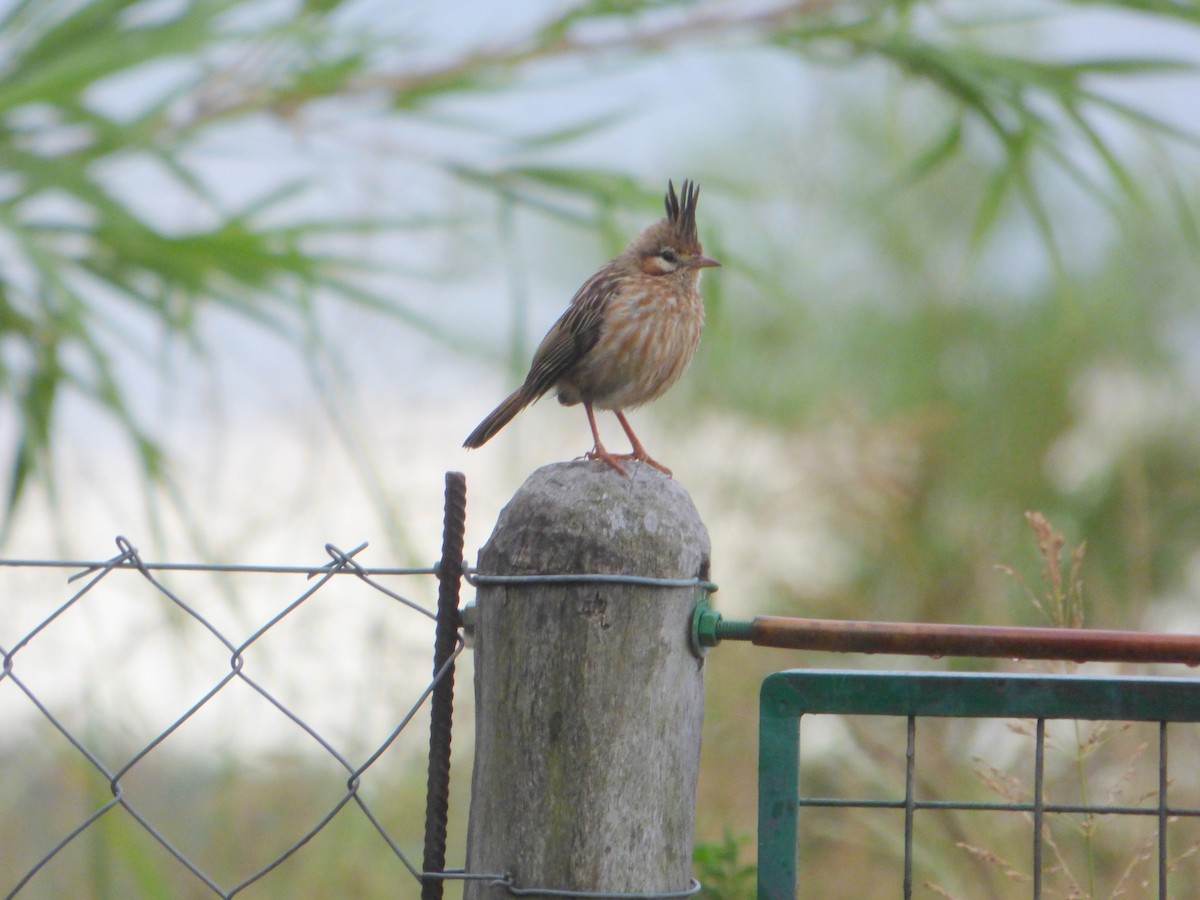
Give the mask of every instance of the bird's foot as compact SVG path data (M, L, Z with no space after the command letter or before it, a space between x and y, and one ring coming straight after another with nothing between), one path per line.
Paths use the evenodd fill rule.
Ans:
M634 460L645 463L657 469L663 473L669 478L673 477L673 472L667 467L651 457L646 452L643 448L637 447L632 453L624 454L617 454L614 458L620 460Z
M628 477L628 473L625 470L617 461L618 457L615 457L606 450L602 444L597 443L592 450L585 454L584 458L591 460L601 461L607 464L613 468L624 477Z
M647 452L634 432L623 412L619 410L614 410L616 416L631 443L632 450L630 454L617 455L617 459L624 459L635 460L646 463L662 472L669 478L673 477L672 471L668 468L652 458Z

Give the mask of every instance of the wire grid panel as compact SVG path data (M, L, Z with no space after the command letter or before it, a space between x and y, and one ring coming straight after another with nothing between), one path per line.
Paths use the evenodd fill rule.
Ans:
M66 600L52 607L41 598L8 596L0 626L0 720L10 723L0 731L0 810L4 834L22 836L0 848L0 896L63 896L80 888L77 878L112 896L233 896L260 882L272 896L297 895L277 878L262 880L304 851L321 833L354 831L356 852L369 845L374 868L392 870L389 883L421 874L389 832L396 822L394 798L376 815L368 780L463 650L460 637L448 661L430 677L434 612L385 586L391 576L437 576L438 568L367 570L355 558L367 545L346 552L327 544L328 563L312 567L232 566L146 563L126 539L118 538L119 555L102 562L2 561L7 571L75 567ZM367 651L295 623L323 606L318 623L352 617L368 607L391 635L424 622L428 639L392 669L410 669L404 688L387 697L386 714L352 736L342 725L357 728L354 697L347 697L334 669L364 665ZM147 645L171 644L164 619L192 669L201 668L184 697L174 696L166 664L157 675L119 689L115 704L103 698L107 682ZM253 768L206 744L205 730L218 731L230 708L251 709L236 723L270 752L255 784ZM263 576L275 589L265 612L253 603L213 604L212 595L239 593L229 580ZM92 649L108 654L84 691L65 696L53 670L68 672ZM274 679L267 649L301 659L299 668L310 676L301 689ZM158 698L130 724L113 710L143 691ZM185 599L180 572L211 571L217 581ZM129 616L130 604L156 605L154 628ZM327 686L334 704L307 704L313 684ZM219 784L241 766L253 770L247 783ZM51 804L48 797L66 792L72 803ZM409 810L419 835L421 807ZM378 658L404 654L383 647ZM307 853L338 853L328 845ZM336 895L354 888L325 886ZM295 770L280 783L278 769ZM421 675L410 675L417 658Z
M1200 896L1200 752L1195 723L1200 722L1200 682L1182 679L1015 675L787 671L767 677L760 693L759 899L859 897L868 883L871 896L999 897ZM819 726L837 724L833 736Z

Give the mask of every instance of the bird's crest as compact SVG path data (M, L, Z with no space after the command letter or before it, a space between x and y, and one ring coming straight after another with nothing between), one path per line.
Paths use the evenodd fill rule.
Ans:
M681 198L676 194L673 182L669 181L668 192L665 198L667 218L679 239L686 245L699 245L695 214L700 189L691 180L683 180Z

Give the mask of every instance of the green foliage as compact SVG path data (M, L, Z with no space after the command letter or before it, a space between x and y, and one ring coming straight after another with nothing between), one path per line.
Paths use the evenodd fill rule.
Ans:
M898 184L906 185L931 174L964 152L963 139L972 126L980 126L999 151L987 167L971 242L977 245L993 231L1005 200L1014 194L1029 212L1049 252L1060 262L1056 235L1060 231L1044 199L1036 168L1041 161L1105 203L1117 202L1113 194L1137 197L1141 192L1137 180L1102 131L1104 120L1124 121L1147 137L1164 136L1196 146L1200 135L1182 130L1095 84L1196 71L1195 60L1159 58L1110 58L1049 61L988 48L978 37L1003 28L1004 21L976 22L939 14L936 4L910 4L863 17L820 37L823 43L835 35L855 56L888 60L909 80L930 85L950 101L950 124L902 170ZM803 50L813 42L813 34L803 30L779 35L782 45ZM1098 163L1109 177L1098 180L1090 163Z
M131 385L119 373L121 356L154 357L153 348L118 324L120 306L128 309L163 336L195 337L197 311L209 305L224 306L260 326L286 334L297 333L299 284L310 288L328 281L331 262L312 258L302 246L310 226L295 221L284 227L266 224L266 217L285 194L257 201L251 209L227 211L183 159L190 141L234 110L218 107L180 118L183 99L201 97L222 74L204 56L219 47L238 43L238 35L223 22L237 3L221 0L182 5L175 14L155 17L143 2L109 0L91 3L57 2L17 3L0 24L0 38L8 49L0 95L0 240L6 252L0 338L14 340L19 352L0 356L0 384L17 410L18 433L11 459L5 513L11 515L33 476L53 484L52 447L58 403L64 392L75 392L115 420L126 434L147 482L161 481L167 473L158 435L130 406ZM168 233L144 219L104 176L109 165L133 159L165 167L181 192L212 212L213 224L185 233ZM187 81L153 102L119 119L98 110L93 92L152 63L186 57L194 63ZM288 80L268 90L264 107L276 102L300 82ZM325 83L326 92L345 86Z
M8 770L31 776L3 795L5 816L0 817L0 852L6 891L86 815L112 805L31 878L17 896L86 896L107 900L171 900L212 896L212 891L154 838L123 806L114 803L109 783L74 748L49 754L46 748L55 744L48 738L35 746L21 744L6 747L0 759ZM341 796L346 784L339 771L309 757L280 753L261 766L177 756L161 749L126 775L125 798L208 876L229 889L254 875L322 820ZM305 846L246 890L260 897L419 896L419 886L356 803L349 803ZM416 813L424 804L424 768L418 758L399 761L392 773L368 778L364 790L388 833L406 855L419 861L424 817ZM449 823L451 848L461 848L466 838L463 817L453 817ZM128 759L128 748L117 749L97 739L88 746ZM446 896L462 895L451 885Z
M1138 166L1130 167L1143 195L1101 218L1087 199L1054 197L1072 258L1056 271L1025 238L1020 210L1008 208L986 249L973 246L976 213L962 198L977 196L991 158L978 147L963 146L937 177L882 196L876 187L926 136L911 125L896 134L880 106L893 97L863 96L860 109L843 110L850 134L839 165L822 173L823 189L793 221L820 223L815 241L788 248L759 268L752 282L725 271L720 291L756 299L728 315L720 304L702 344L701 373L690 384L704 399L822 448L821 494L803 501L829 508L829 524L854 561L841 593L825 599L825 612L849 617L1009 623L1035 618L992 568L1018 552L1023 511L1037 507L1089 545L1093 626L1135 627L1147 599L1177 590L1188 571L1180 564L1200 537L1190 483L1200 476L1200 437L1192 426L1200 400L1187 375L1187 352L1169 333L1194 327L1195 251L1171 205L1194 203L1194 192L1177 196ZM812 602L801 584L782 590L776 607L791 610ZM772 246L751 213L749 243ZM944 102L922 121L938 120ZM863 172L883 174L864 184Z
M756 866L741 859L743 849L752 842L749 836L736 837L727 827L720 842L697 844L694 853L694 864L695 876L703 886L699 896L708 900L748 900L756 895Z
M849 616L1005 623L1038 616L994 567L1024 554L1023 511L1040 508L1077 543L1087 538L1089 625L1135 628L1148 602L1180 588L1200 541L1200 403L1172 335L1193 327L1198 228L1193 169L1178 161L1198 138L1161 119L1129 89L1165 74L1196 72L1195 60L1160 57L1060 58L1038 40L1040 18L1060 25L1078 13L1122 12L1194 32L1200 21L1195 4L1162 0L1032 3L1039 17L998 4L785 2L768 9L689 1L583 0L520 32L432 58L400 52L421 39L352 25L362 0L302 0L285 14L245 0L12 0L0 14L0 422L13 443L0 449L5 527L35 482L55 492L55 450L65 398L80 399L120 428L150 491L173 487L163 434L133 399L169 343L202 357L212 352L200 323L215 310L288 343L312 361L314 385L342 433L353 431L334 402L316 308L324 300L393 318L426 340L473 352L476 336L455 334L426 308L381 292L370 279L386 266L333 248L383 229L435 236L460 235L468 218L402 209L393 219L335 213L313 220L294 211L317 180L297 179L234 204L194 161L197 146L252 122L288 136L309 107L338 105L338 127L362 113L409 125L452 122L467 143L486 135L502 148L483 159L447 147L405 159L512 209L599 233L613 246L628 235L617 215L659 211L662 176L632 172L635 162L566 164L558 154L644 115L646 140L670 140L634 96L555 125L475 121L460 111L479 98L511 99L572 72L585 86L615 68L655 63L672 79L672 53L703 54L706 64L759 52L829 76L832 113L807 130L791 109L769 106L771 128L735 144L746 122L713 118L701 142L683 133L681 165L713 160L699 178L729 218L704 224L706 244L727 268L706 282L711 314L690 399L788 441L826 443L823 491L830 524L851 570L822 611ZM110 815L93 831L92 884L163 896L175 861L150 855L143 834ZM358 860L373 838L365 829L279 870L291 894L322 878L331 895L365 877L364 895L395 882ZM696 872L710 897L752 896L755 869L744 860L746 819L696 850ZM755 680L779 659L725 647L707 665L745 664L717 682L710 727L744 718ZM187 228L150 218L111 172L128 165L160 174L196 216ZM743 737L724 745L706 738L706 761L739 796L753 784L753 755ZM175 73L150 100L111 107L98 99L131 78L152 80L157 66ZM1128 387L1142 419L1113 423L1101 395L1112 377ZM234 847L262 840L259 823L241 819L204 837ZM806 612L811 595L789 580L768 601L788 613ZM189 788L217 803L245 792L241 781L215 786L211 775ZM800 129L804 148L834 148L814 163L778 137L788 126ZM815 165L821 190L789 193ZM276 810L306 795L282 783ZM777 171L765 171L772 151L790 154ZM746 84L747 95L770 96L775 85ZM803 214L820 223L807 243ZM878 861L885 833L865 851Z
M662 173L650 177L617 160L601 167L561 156L618 126L644 125L645 140L677 141L711 170L697 173L721 218L704 224L706 244L727 268L706 282L711 314L690 398L782 439L826 441L823 498L849 570L822 611L847 616L994 622L1037 618L993 567L1020 556L1022 513L1037 508L1088 549L1089 623L1107 627L1136 626L1145 602L1179 588L1200 537L1198 406L1171 334L1194 323L1195 250L1199 242L1192 169L1179 162L1197 138L1160 118L1129 89L1154 77L1197 70L1195 60L1152 56L1063 57L1038 37L1042 18L1056 26L1081 13L1118 12L1194 31L1200 19L1192 3L1130 1L968 5L922 2L783 2L766 10L716 2L584 0L515 32L439 55L397 52L422 46L420 36L354 25L363 0L303 0L289 8L231 0L160 4L131 0L13 0L0 15L0 422L11 445L0 448L6 527L33 483L53 493L60 410L68 399L82 400L124 433L150 492L173 487L163 433L134 400L141 379L159 374L165 344L202 357L213 352L201 323L215 311L286 342L311 361L313 384L341 435L355 430L338 404L316 309L326 301L392 318L426 340L473 353L477 336L458 334L425 306L395 299L372 281L388 265L338 249L384 229L426 237L460 235L471 218L404 208L386 220L334 211L314 220L296 212L320 174L268 186L234 203L195 161L197 147L252 123L287 139L311 108L337 108L333 129L375 116L408 126L452 123L457 138L432 153L398 148L397 156L513 210L598 233L613 247L628 235L624 213L660 210ZM554 123L486 122L470 101L527 99L569 71L585 86L616 68L656 65L680 95L671 64L684 51L713 64L746 53L785 58L829 88L831 113L811 129L768 99L769 130L714 116L703 134L658 134L656 115L631 96ZM730 832L697 851L697 871L710 892L744 897L753 876ZM1118 430L1090 400L1112 376L1169 401L1165 412ZM156 172L194 215L186 227L148 215L113 171ZM101 101L132 79L156 83L162 67L173 73L148 100L116 104ZM790 613L806 608L805 586L784 582L769 603ZM742 790L753 779L707 741L709 760ZM730 702L709 719L739 716L752 687L729 680ZM482 157L457 150L483 136L500 148ZM798 129L813 161L779 136ZM746 83L747 96L770 98L774 86ZM1081 444L1095 451L1083 467L1069 451ZM814 166L820 190L796 191ZM380 481L364 462L361 474L381 497ZM769 172L773 151L788 157Z
M386 96L393 117L436 117L444 100L523 90L546 63L624 58L635 64L679 48L783 47L806 64L888 62L913 86L929 88L946 99L947 123L906 164L893 167L897 186L952 168L982 132L996 147L976 179L972 246L979 247L998 229L1009 198L1023 203L1053 257L1061 260L1057 223L1040 187L1044 162L1111 204L1142 193L1140 182L1100 122L1121 122L1152 140L1196 141L1101 87L1194 67L1192 62L1160 58L1043 59L1006 50L1003 35L1026 19L957 20L936 3L815 5L799 2L757 12L704 3L581 2L504 41L465 49L456 57L405 67L385 51L398 37L350 24L361 2L304 2L289 16L233 0L158 5L137 0L24 0L0 15L0 44L7 48L0 85L0 242L6 259L0 281L0 337L12 350L0 357L0 399L16 416L3 513L8 521L33 478L53 488L55 417L65 394L75 394L119 424L149 485L166 481L170 470L157 430L130 401L131 385L118 360L159 358L156 345L169 340L205 352L199 321L209 309L224 309L314 355L313 299L324 297L391 315L429 337L457 347L470 346L421 312L363 286L377 262L314 251L315 241L393 226L445 232L459 227L453 220L352 218L305 221L289 211L289 202L314 185L295 182L232 208L188 154L218 130L259 118L286 131L300 110L323 101ZM601 171L545 162L538 156L593 135L625 118L617 112L570 121L549 133L512 134L513 161L481 167L446 154L423 163L525 209L615 234L611 213L628 207L654 208L659 190L615 167ZM149 221L107 174L113 166L134 163L158 168L206 222L183 229ZM96 101L106 88L168 62L177 75L153 100L114 111ZM1178 4L1107 3L1190 24L1195 16ZM1046 15L1068 11L1071 4L1046 3ZM147 327L131 330L121 324L129 313Z

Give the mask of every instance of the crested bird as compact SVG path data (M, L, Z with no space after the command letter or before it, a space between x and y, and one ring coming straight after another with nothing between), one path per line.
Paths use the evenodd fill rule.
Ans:
M599 269L575 294L568 307L539 344L524 382L479 424L463 443L466 448L480 448L529 404L554 389L562 405L583 405L595 443L585 458L602 461L624 475L628 474L618 460L639 460L671 476L669 468L649 456L623 413L660 397L683 375L697 348L706 314L698 287L702 269L721 265L703 254L695 220L699 188L686 179L678 196L670 180L665 198L666 217L643 230L619 255ZM612 455L603 445L596 424L595 409L613 411L631 443L631 453Z

